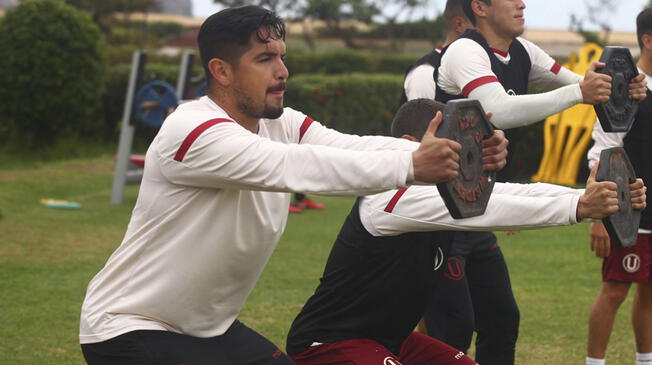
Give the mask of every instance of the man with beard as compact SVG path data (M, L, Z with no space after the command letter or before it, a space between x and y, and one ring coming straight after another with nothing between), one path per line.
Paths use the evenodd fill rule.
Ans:
M459 143L434 137L440 118L432 121L429 131L421 144L387 137L361 137L342 134L324 127L298 111L283 107L283 95L288 75L283 59L285 55L285 29L283 21L270 11L256 6L225 9L209 17L199 30L198 41L202 63L209 81L208 96L181 105L167 118L148 150L138 199L123 241L89 285L81 311L80 342L88 364L290 364L290 360L269 341L237 320L237 316L276 245L286 225L291 192L318 193L336 195L363 195L405 186L414 182L433 183L450 180L458 175ZM492 136L485 149L485 168L495 170L504 167L507 141L499 131Z

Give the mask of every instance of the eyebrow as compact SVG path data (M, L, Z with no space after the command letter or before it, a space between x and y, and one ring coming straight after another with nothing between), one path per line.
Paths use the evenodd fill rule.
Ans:
M266 51L267 52L263 52L255 56L257 57L254 58L258 59L266 57L273 57L278 56L280 55L282 58L283 54L280 54L278 52Z

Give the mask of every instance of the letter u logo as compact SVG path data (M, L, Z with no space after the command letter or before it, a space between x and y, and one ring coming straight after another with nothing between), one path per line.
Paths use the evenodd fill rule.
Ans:
M455 257L449 257L447 265L447 270L445 273L446 277L452 280L461 280L464 276L464 270L461 262L459 258Z
M640 266L640 259L638 255L634 254L628 254L623 258L622 263L623 269L629 273L633 273L639 270Z

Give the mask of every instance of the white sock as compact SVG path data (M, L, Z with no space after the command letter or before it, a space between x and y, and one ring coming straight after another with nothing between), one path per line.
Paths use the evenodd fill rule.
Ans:
M586 359L586 365L605 365L606 361L605 359L599 359L588 357Z
M636 364L639 365L652 365L652 353L638 353L637 351L636 356Z

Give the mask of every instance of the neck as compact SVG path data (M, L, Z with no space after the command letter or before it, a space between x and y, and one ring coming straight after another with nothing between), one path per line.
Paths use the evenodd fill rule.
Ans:
M646 75L651 76L652 76L652 56L646 53L642 53L638 62L637 63L638 68L640 68ZM652 86L652 85L648 85L648 86Z
M255 134L258 133L260 118L253 118L239 111L232 99L224 96L225 95L218 95L218 93L210 93L208 96L213 102L226 112L229 117L246 129Z
M511 44L514 39L514 37L502 35L496 32L492 27L485 23L479 21L477 27L478 32L481 33L491 48L494 48L507 53Z
M445 41L443 45L443 47L445 47L449 45L460 37L460 35L453 31L452 31L448 33Z

